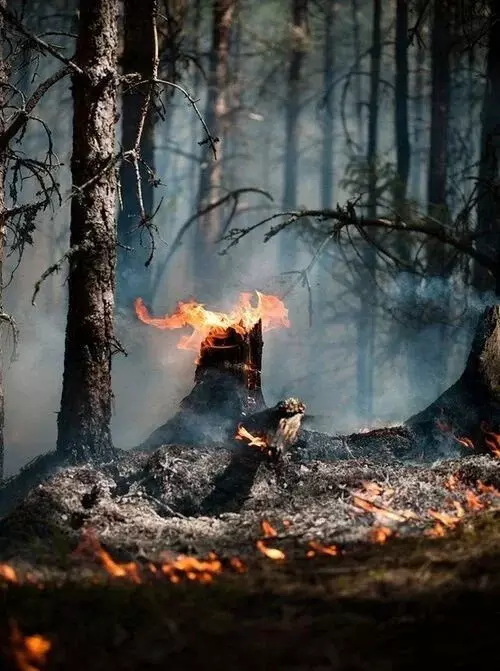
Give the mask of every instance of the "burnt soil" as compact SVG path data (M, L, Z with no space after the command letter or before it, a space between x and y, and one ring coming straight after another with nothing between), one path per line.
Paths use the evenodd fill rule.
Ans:
M26 475L37 486L0 520L0 562L10 563L21 578L21 585L0 583L0 646L5 668L15 668L8 637L13 621L25 635L40 633L52 642L45 669L213 669L232 666L241 669L416 669L432 662L447 669L475 669L498 657L496 636L500 622L500 496L482 485L500 488L500 462L488 456L473 456L423 464L360 457L326 461L289 458L277 467L249 449L218 445L202 448L169 444L151 453L123 453L111 464L81 467L57 466L53 456L37 467L48 479ZM71 554L87 530L94 532L115 561L160 562L179 554L205 555L212 550L224 559L238 555L245 563L248 571L238 574L228 568L206 585L182 580L178 585L144 571L142 584L108 576L97 560ZM284 551L286 559L274 562L257 550L256 540L263 537L261 520L269 520L279 535L265 540L266 546ZM307 556L310 539L339 548L338 556ZM437 522L431 511L446 513L443 538L429 537ZM393 533L383 545L374 542L374 530L382 526Z

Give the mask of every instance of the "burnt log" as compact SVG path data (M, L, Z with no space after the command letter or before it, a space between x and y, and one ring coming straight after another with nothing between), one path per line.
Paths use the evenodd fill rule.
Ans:
M179 411L163 425L154 431L138 449L149 450L170 443L200 444L224 442L234 436L235 426L250 415L260 411L266 407L261 387L261 375L263 342L262 335L262 324L259 320L250 330L242 332L233 328L226 329L223 333L216 331L209 334L202 344L194 378L194 385L191 391L180 403Z
M440 454L452 450L459 454L470 455L472 450L485 453L491 451L491 437L488 441L488 432L498 433L500 425L500 304L486 308L479 320L464 371L459 379L437 399L426 408L408 419L404 424L413 433L423 452Z

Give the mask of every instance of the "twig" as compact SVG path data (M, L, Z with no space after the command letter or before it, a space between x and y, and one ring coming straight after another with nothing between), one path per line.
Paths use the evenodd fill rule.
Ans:
M86 240L82 244L71 247L60 259L45 270L35 285L32 297L32 305L36 305L35 300L43 282L53 274L61 271L63 263L66 261L70 261L74 256L81 252L88 251L94 246L90 241Z
M13 338L13 349L11 357L11 363L15 360L17 356L18 345L19 341L19 330L15 321L13 317L5 312L0 312L0 322L6 323L10 326Z
M84 74L83 70L71 60L62 55L58 50L26 29L24 25L7 9L0 5L0 12L6 21L18 31L22 35L29 40L35 43L42 51L46 51L72 69L72 70L80 75Z

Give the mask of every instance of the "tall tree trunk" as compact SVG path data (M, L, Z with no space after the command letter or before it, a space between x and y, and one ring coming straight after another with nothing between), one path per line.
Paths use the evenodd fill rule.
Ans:
M362 111L362 94L361 75L356 75L354 79L355 87L355 112L357 131L357 139L362 153L364 150L363 118ZM354 62L359 70L361 67L361 59L362 55L361 50L360 27L359 8L358 0L351 0L351 9L353 29Z
M111 371L112 348L114 344L113 316L115 279L116 239L115 213L116 181L115 170L105 170L114 156L117 92L118 0L80 0L78 34L75 58L84 75L73 74L72 90L74 107L73 118L73 150L71 164L73 186L76 192L72 199L70 242L73 253L70 263L68 286L68 305L61 407L58 417L57 451L78 460L106 457L113 450L110 425L112 406Z
M285 119L284 177L283 210L295 210L297 206L299 147L299 121L301 102L301 78L309 34L308 17L308 0L292 0L292 6L291 49L287 80ZM295 232L289 229L282 232L280 242L280 254L284 263L295 257L296 253L296 237Z
M5 236L5 219L6 203L5 184L7 165L7 153L4 151L0 153L0 312L4 312L3 305L3 271ZM7 44L4 29L4 24L2 15L0 15L0 136L5 132L6 124L6 100L7 88L9 81L9 73L7 61L3 56L9 49L4 47ZM0 483L4 477L4 440L5 406L3 380L3 354L0 339ZM7 0L0 0L0 7L6 10Z
M334 118L334 94L332 89L335 72L335 56L334 43L335 17L337 6L333 0L326 0L324 25L325 25L323 70L324 106L324 128L321 152L321 205L324 209L333 207L334 187L334 131L335 127Z
M207 98L205 114L205 119L212 135L220 140L217 145L217 161L211 155L211 148L207 145L203 147L204 159L201 166L198 196L198 210L202 210L220 198L223 177L224 139L227 129L228 104L227 104L229 68L229 41L235 4L235 0L212 0L212 45L210 55ZM199 219L194 253L196 282L200 289L203 285L205 299L212 298L218 273L218 260L216 242L221 235L223 218L221 208L215 208Z
M396 147L397 163L396 161L397 182L395 188L395 206L400 208L406 198L410 166L410 151L408 113L408 0L396 0L396 25L395 58L396 71L395 86L395 115Z
M481 236L476 243L478 249L485 253L494 254L498 260L499 270L495 278L491 277L481 265L475 264L473 280L475 287L482 291L493 288L500 297L500 198L499 179L500 143L500 10L499 3L492 0L486 70L486 84L483 98L480 157L478 180L477 228Z
M193 52L198 58L200 53L201 11L201 0L194 0L192 31L193 37ZM192 142L191 151L194 157L198 152L199 119L193 113L191 124L191 138ZM192 160L190 165L189 176L190 191L194 194L199 186L197 182L200 163L199 161ZM199 95L201 84L201 73L198 64L194 64L193 90L195 97Z
M151 293L152 277L145 265L150 253L147 236L140 230L140 211L137 195L136 176L134 166L129 162L123 162L120 173L121 194L123 206L118 216L118 238L121 245L118 250L117 283L116 299L118 307L131 311L134 298L141 295L148 304L152 298ZM124 41L122 65L124 74L138 73L144 81L152 76L154 54L153 31L153 13L157 0L124 0ZM143 204L146 215L151 215L154 209L154 189L153 180L146 166L154 172L154 134L156 114L151 104L146 117L140 145L141 158L140 171ZM122 144L125 150L132 148L135 143L145 98L148 91L148 83L124 91L122 99Z
M424 102L424 75L425 57L426 53L424 48L421 44L417 42L416 49L417 49L414 88L414 103L413 107L414 111L413 142L413 160L411 186L411 192L412 198L416 200L419 205L422 203L422 180L423 146L423 134L424 122L423 118L425 109Z
M376 293L373 282L367 282L361 289L360 313L358 323L357 385L357 403L360 416L367 421L371 421L373 417L375 334L375 313ZM381 0L374 0L370 78L370 93L368 109L368 146L367 150L368 188L367 216L375 219L377 210L377 167L379 92L381 59L381 25L382 11ZM376 272L376 249L370 244L366 244L363 254L365 268L373 277ZM368 292L367 286L372 287Z

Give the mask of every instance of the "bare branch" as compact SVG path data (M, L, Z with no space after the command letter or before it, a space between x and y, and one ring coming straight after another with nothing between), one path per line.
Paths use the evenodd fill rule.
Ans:
M8 23L24 37L37 45L41 50L49 53L57 59L62 62L72 70L80 75L84 74L80 67L71 60L62 55L58 50L43 40L32 33L18 20L16 16L3 6L0 4L0 13Z
M27 101L22 109L15 114L13 119L5 131L0 136L0 153L4 151L10 142L23 127L28 120L30 114L43 96L53 85L65 77L70 72L70 68L66 66L55 73L50 77L39 85Z
M60 259L45 270L35 285L32 297L32 305L36 305L35 300L43 282L54 273L60 272L65 261L69 261L81 252L90 250L94 246L91 242L87 240L80 245L76 245L70 248Z

